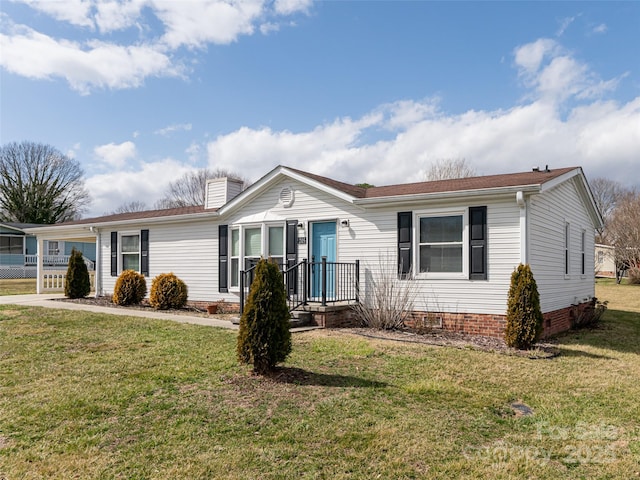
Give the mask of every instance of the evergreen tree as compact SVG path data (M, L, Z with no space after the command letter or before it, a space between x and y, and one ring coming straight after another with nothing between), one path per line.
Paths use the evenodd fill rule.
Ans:
M261 259L256 266L255 275L240 322L237 346L237 355L240 362L249 364L253 364L254 373L265 374L273 370L278 362L284 361L291 351L291 335L289 329L290 314L287 306L286 295L282 274L275 262Z
M87 296L90 292L90 281L88 269L84 261L82 253L74 248L73 249L69 260L65 284L65 295L69 298L82 298Z
M508 299L505 340L508 346L521 349L530 349L539 338L543 329L543 317L540 306L540 301L537 286L529 265L520 264L516 270L512 273Z

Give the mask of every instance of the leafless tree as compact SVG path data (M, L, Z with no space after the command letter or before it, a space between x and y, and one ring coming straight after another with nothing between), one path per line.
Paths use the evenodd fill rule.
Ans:
M114 214L118 214L136 212L140 212L144 211L148 209L146 203L141 201L130 201L132 202L122 204L111 213Z
M603 218L603 227L597 230L596 235L596 243L609 244L612 240L608 234L608 225L613 212L619 200L629 191L618 182L603 177L599 177L591 180L590 185L594 200Z
M84 185L83 172L78 162L64 155L52 146L28 141L8 143L0 148L0 218L5 221L29 223L52 224L79 218L91 199Z
M450 158L434 161L429 167L425 175L425 181L431 181L464 178L471 177L477 175L477 171L467 163L465 158Z
M217 178L227 177L243 181L243 189L249 187L249 182L239 174L222 169L212 169L204 168L192 172L188 172L173 182L170 183L164 195L154 206L159 209L164 208L171 208L198 205L204 205L206 184L207 180Z
M629 269L629 276L632 280L635 279L640 283L640 192L634 190L627 193L617 201L616 205L612 213L608 228L609 234L612 239L612 243L615 249L615 257L617 268Z

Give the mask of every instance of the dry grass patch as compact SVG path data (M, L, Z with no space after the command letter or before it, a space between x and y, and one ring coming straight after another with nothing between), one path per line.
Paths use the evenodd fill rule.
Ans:
M32 279L0 279L0 295L11 295L34 294L36 293L36 279L34 278Z

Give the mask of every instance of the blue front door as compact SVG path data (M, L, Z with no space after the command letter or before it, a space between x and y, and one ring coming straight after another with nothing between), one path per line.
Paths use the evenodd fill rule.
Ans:
M312 278L312 296L317 298L322 296L322 270L321 265L322 257L326 257L326 261L332 263L336 262L336 222L318 222L311 224L312 257L311 261L314 262ZM335 266L331 265L327 267L326 278L326 294L327 298L332 298L335 294Z

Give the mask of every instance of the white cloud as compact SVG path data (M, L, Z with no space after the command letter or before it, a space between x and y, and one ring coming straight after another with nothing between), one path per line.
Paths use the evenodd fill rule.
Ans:
M182 47L189 49L204 48L210 44L226 45L236 41L243 35L252 35L258 27L264 34L279 30L282 18L309 11L310 0L290 0L272 3L267 0L191 0L187 3L171 0L71 0L63 1L41 0L19 0L37 11L77 28L74 38L82 37L81 41L53 37L26 25L15 25L7 15L2 20L0 32L0 44L3 53L0 64L10 72L34 79L64 78L73 89L85 94L96 88L122 89L139 87L150 76L180 76L184 74L183 64L188 63ZM130 29L137 28L143 37L136 43L114 43L112 32Z
M307 13L311 7L312 3L312 0L275 0L274 5L275 10L278 14L285 15L290 15L294 13L300 12Z
M120 144L111 143L95 147L94 149L94 153L99 159L110 167L120 169L124 167L128 160L133 160L136 156L136 147L134 143L130 141L127 141Z
M606 33L608 29L607 25L603 23L603 24L598 25L592 29L592 32L597 34L601 34Z
M280 163L351 183L366 182L381 185L421 180L426 167L433 161L450 158L465 158L481 174L489 174L528 170L535 166L548 164L552 167L583 166L589 176L605 176L627 182L629 168L637 162L637 153L640 149L640 103L640 97L622 106L614 102L598 103L574 108L566 119L561 118L555 105L539 100L507 110L487 111L469 111L462 114L419 117L413 122L405 122L394 138L363 145L360 141L370 128L385 128L389 118L379 111L409 110L431 112L431 101L411 104L408 100L385 106L358 120L341 119L305 132L274 131L268 128L252 129L245 127L217 138L207 145L210 165L235 171L255 180Z
M570 98L581 99L593 99L615 89L621 78L627 75L626 72L617 78L602 80L591 69L587 64L575 58L553 39L539 39L533 42L517 47L514 51L514 62L519 71L519 75L525 86L535 92L534 96L559 104Z
M187 172L190 168L173 159L168 158L155 162L143 163L137 171L116 171L108 173L95 175L87 179L85 184L91 194L93 200L89 210L85 216L90 217L99 216L112 211L122 204L134 201L142 201L150 208L161 198L165 189L169 183Z
M562 36L567 29L576 19L576 18L581 15L575 15L577 16L567 17L563 18L560 22L560 26L555 35L559 37Z
M173 124L163 128L154 131L154 134L165 136L169 136L172 133L178 131L189 131L193 128L191 123L186 123L184 124Z
M87 95L92 87L109 88L121 88L136 87L142 84L147 76L180 76L180 69L172 66L170 58L149 46L122 46L96 41L92 41L83 46L77 42L58 40L35 31L27 27L17 27L18 32L11 36L0 34L0 44L4 53L0 59L1 65L9 71L29 78L46 79L53 77L64 77L73 89Z
M66 0L62 1L42 0L18 0L34 9L47 14L59 21L65 21L73 25L84 27L93 27L94 23L91 17L91 10L95 0Z

